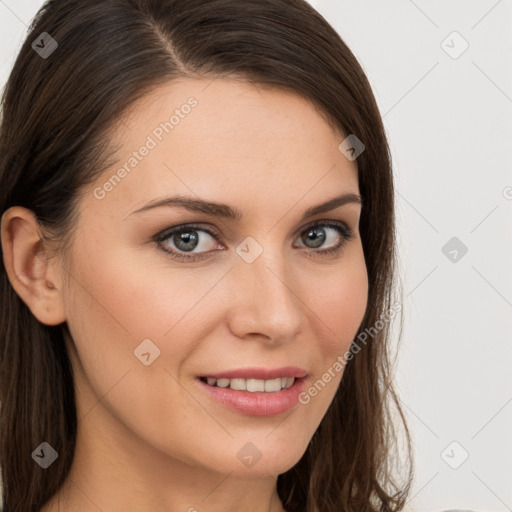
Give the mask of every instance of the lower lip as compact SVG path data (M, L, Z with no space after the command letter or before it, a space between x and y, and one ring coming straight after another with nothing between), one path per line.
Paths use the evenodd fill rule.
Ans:
M209 385L197 378L197 381L205 392L213 399L232 410L248 415L257 416L272 416L280 414L288 410L297 404L299 395L303 391L305 378L295 379L294 384L290 387L277 392L259 392L239 391L228 388L223 388Z

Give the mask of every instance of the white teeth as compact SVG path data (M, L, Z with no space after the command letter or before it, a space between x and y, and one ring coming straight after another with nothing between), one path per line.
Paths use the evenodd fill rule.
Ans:
M246 388L246 380L242 378L233 378L235 379L230 379L230 388L236 390L245 390Z
M256 379L249 379L239 378L229 379L223 378L217 379L209 377L205 380L209 385L219 387L225 388L229 387L234 390L239 390L253 392L275 392L289 388L293 385L295 378L291 377L280 377L268 380Z
M275 378L277 379L268 380L264 381L264 391L269 392L271 392L280 391L282 387L281 382L282 384L282 378Z
M264 380L256 379L247 379L246 383L246 387L247 391L254 392L261 392L265 391L265 382Z

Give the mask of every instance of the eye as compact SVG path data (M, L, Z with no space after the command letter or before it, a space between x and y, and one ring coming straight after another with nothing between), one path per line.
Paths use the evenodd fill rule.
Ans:
M210 253L215 252L216 249L226 249L221 243L214 241L221 236L216 232L200 226L192 225L181 225L166 230L155 236L155 240L171 258L181 261L200 261L210 257ZM318 221L300 230L300 239L302 243L299 247L305 247L310 249L311 257L317 256L326 257L340 253L347 242L354 237L353 231L344 223L337 221ZM318 250L323 245L332 245L324 249ZM200 236L207 233L208 237ZM209 236L214 242L208 241ZM209 244L212 250L207 250Z
M218 234L202 227L191 225L182 225L166 230L157 237L156 241L161 244L163 249L174 259L182 261L199 261L208 257L210 251L204 252L200 251L189 257L186 253L190 253L198 247L204 251L207 248L208 242L205 243L199 235L201 233L205 233L211 238L219 237ZM176 249L172 248L173 244ZM172 246L168 241L172 242ZM215 248L215 244L211 245ZM218 248L220 244L216 244Z
M312 251L314 256L326 257L331 255L335 255L341 252L347 242L354 238L354 233L346 224L336 221L326 221L318 222L311 225L304 230L301 235L301 241L308 247L315 249L323 245L327 241L331 243L334 239L335 245L319 251ZM340 241L336 243L336 238L340 238Z

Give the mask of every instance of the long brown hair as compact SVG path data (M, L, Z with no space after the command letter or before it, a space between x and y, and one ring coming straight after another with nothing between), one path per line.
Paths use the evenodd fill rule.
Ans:
M390 153L383 125L370 85L357 59L326 20L304 0L47 0L35 17L3 91L0 139L0 214L15 204L33 210L43 231L50 233L63 254L70 243L80 191L111 165L110 131L128 107L152 89L180 77L211 77L235 75L251 81L295 92L312 101L332 124L344 133L356 135L366 148L357 158L360 193L363 199L360 231L369 279L368 307L358 333L372 333L347 365L338 392L299 463L277 478L278 494L289 512L387 512L403 510L412 482L412 461L410 436L392 384L389 323L381 318L399 302L396 298L397 257L395 243L394 188ZM11 286L3 261L0 267L1 304L0 323L0 455L4 512L38 511L63 484L73 460L77 428L73 378L64 340L67 323L51 327L38 322ZM34 463L30 454L44 440L60 455L46 471ZM45 31L59 44L50 55L42 56L31 44ZM408 457L400 474L398 460L398 422L404 429Z

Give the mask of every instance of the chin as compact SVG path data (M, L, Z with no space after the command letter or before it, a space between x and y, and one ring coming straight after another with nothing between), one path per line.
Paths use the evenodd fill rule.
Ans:
M276 476L286 472L296 465L301 458L305 451L306 447L302 450L297 450L297 444L290 446L290 451L283 451L283 445L276 443L272 444L267 442L265 448L257 449L257 442L253 443L249 441L234 451L227 450L220 455L222 460L217 460L217 463L213 462L213 469L217 471L235 476L246 477L268 477L269 475ZM232 455L226 457L225 454L231 452Z

